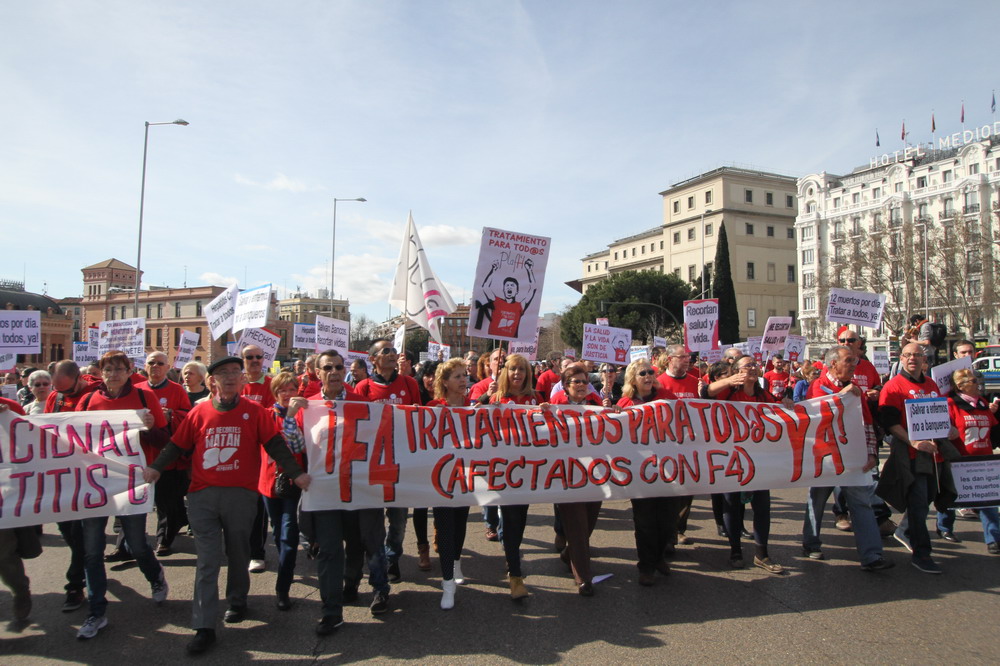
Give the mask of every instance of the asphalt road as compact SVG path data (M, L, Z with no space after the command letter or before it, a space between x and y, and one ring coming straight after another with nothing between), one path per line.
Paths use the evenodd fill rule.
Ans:
M345 609L346 624L331 637L318 638L312 629L320 613L314 563L300 553L291 611L277 611L273 597L275 551L269 546L268 572L253 576L249 620L219 628L219 641L211 652L198 658L201 663L406 661L460 663L614 663L751 663L996 662L1000 652L994 634L1000 590L1000 557L987 555L979 522L957 520L961 545L934 539L935 557L945 572L939 576L925 575L909 565L909 554L893 540L886 541L886 554L897 566L885 572L863 572L857 564L852 534L835 531L829 518L824 526L826 561L803 560L799 546L805 491L775 491L770 556L787 567L786 576L775 577L753 567L735 572L728 567L728 547L716 533L708 500L696 499L688 534L696 543L679 547L670 577L658 576L654 588L638 587L630 505L626 502L605 503L593 540L595 574L613 573L588 600L576 594L571 577L552 549L551 506L532 506L523 551L531 598L520 604L509 599L500 544L486 542L476 510L473 514L462 567L469 581L458 590L454 611L441 611L439 565L426 574L417 570L412 530L407 530L402 582L393 586L390 612L375 619L369 612L370 591L364 589L358 604ZM148 584L133 564L109 570L109 625L92 641L78 641L74 634L86 615L86 608L62 614L64 571L69 557L55 526L46 526L42 557L26 562L34 594L34 610L29 624L11 622L11 594L0 588L0 664L99 663L167 664L186 659L195 556L191 538L178 537L176 554L164 558L171 598L159 608L150 600Z

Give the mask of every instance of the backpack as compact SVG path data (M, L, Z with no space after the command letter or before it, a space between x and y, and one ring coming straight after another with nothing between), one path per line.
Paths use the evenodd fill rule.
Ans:
M930 344L936 348L940 348L945 341L947 334L947 328L945 324L937 322L932 322L929 324L930 328Z

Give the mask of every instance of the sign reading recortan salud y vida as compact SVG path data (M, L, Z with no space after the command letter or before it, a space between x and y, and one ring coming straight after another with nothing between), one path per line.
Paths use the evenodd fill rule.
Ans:
M484 227L473 292L473 303L470 309L467 332L469 336L506 340L532 341L537 329L543 282L551 245L550 238L496 229Z
M552 503L689 495L794 487L864 485L871 477L863 471L867 456L859 397L849 393L799 402L791 409L775 404L696 400L656 401L620 411L570 406L546 410L526 406L454 407L436 408L339 401L311 401L304 411L304 430L311 487L303 496L304 511L402 506L457 506Z
M988 456L969 456L950 462L950 466L958 497L951 506L965 508L986 508L1000 506L1000 456L996 455Z
M719 316L719 308L718 299L701 299L697 300L683 301L683 323L685 348L689 352L702 352L719 348L719 334L718 330Z
M911 442L921 440L928 440L940 438L947 438L951 429L951 422L946 398L920 398L916 399L905 400L908 436Z
M153 509L153 493L141 476L146 462L139 440L140 431L145 430L140 412L130 410L57 413L23 417L8 410L0 413L0 529L103 516L145 514Z
M191 361L200 342L200 334L186 330L181 330L177 353L173 367L180 370L187 363Z
M830 288L826 317L826 321L873 328L877 328L881 325L886 301L886 295L838 288Z
M41 339L40 310L0 310L0 353L25 354L41 354Z
M238 286L234 284L214 298L205 308L206 320L213 340L217 340L233 328L233 323L235 315L236 302L239 294Z
M767 319L762 337L761 348L762 354L768 355L785 350L788 335L792 325L792 318L787 316L772 316Z
M237 333L246 328L264 328L267 324L271 300L272 284L267 284L262 286L239 292L236 302L232 328L233 332Z
M271 365L277 357L278 349L280 342L280 337L267 329L247 328L243 332L236 344L232 354L237 356L241 355L244 348L250 345L255 345L261 348L264 357L263 364L265 368Z
M583 342L581 359L599 363L604 362L616 365L621 365L629 363L629 353L632 335L631 330L585 323L583 327Z

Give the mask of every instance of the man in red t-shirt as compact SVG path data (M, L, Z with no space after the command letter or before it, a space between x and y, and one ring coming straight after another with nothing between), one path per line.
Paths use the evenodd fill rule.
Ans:
M288 447L277 424L268 411L255 402L241 396L243 385L242 359L227 356L209 366L209 379L214 398L199 403L191 410L160 455L142 473L147 483L155 483L176 459L186 452L191 455L192 471L188 514L195 537L197 562L193 610L194 639L186 647L191 654L204 653L215 641L218 601L217 579L224 554L228 562L226 594L229 605L224 617L227 623L241 622L245 616L249 589L250 534L259 496L257 489L262 447L304 491L312 480L300 467Z
M787 369L787 364L782 354L778 353L773 355L771 358L773 369L763 375L767 389L776 399L780 400L786 396L789 385L790 376Z
M560 381L560 375L558 371L561 367L561 353L554 351L548 353L546 357L547 368L540 374L535 387L537 392L541 394L542 398L547 401L551 396L553 386Z
M299 376L299 387L298 394L303 397L310 399L314 398L319 395L322 385L316 372L317 355L310 355L304 360L305 372Z
M265 372L263 367L264 351L257 345L248 345L242 349L241 353L245 369L245 381L242 391L242 395L266 408L270 408L274 404L275 400L270 388L271 379Z
M496 390L496 383L506 358L506 353L503 348L498 347L490 352L489 363L489 375L473 385L470 390L469 395L470 402L478 400L484 404L488 403L490 397ZM491 386L493 390L490 391Z
M156 535L157 541L156 555L165 556L171 554L171 546L176 536L187 520L184 502L189 483L186 460L182 459L177 461L164 471L156 485L155 500L158 522ZM147 381L136 385L140 388L146 388L156 396L168 422L168 430L172 433L177 430L191 408L190 400L183 386L167 378L169 357L163 352L154 351L147 356L146 363Z
M372 375L355 386L355 392L367 401L386 404L421 405L418 385L413 377L401 375L398 371L398 353L389 339L381 338L374 341L369 350L369 355L373 371ZM399 560L403 552L403 541L409 509L401 507L390 507L385 512L389 523L385 543L389 582L396 582L401 579Z
M658 358L662 371L657 377L657 381L666 389L679 399L698 398L698 388L699 380L697 376L689 373L691 354L686 351L683 345L677 344L672 344Z

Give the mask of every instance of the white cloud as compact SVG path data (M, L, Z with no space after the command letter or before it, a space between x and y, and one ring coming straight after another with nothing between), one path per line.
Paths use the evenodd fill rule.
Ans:
M432 225L417 229L423 243L427 246L472 245L479 243L482 236L482 231L448 225Z
M285 191L296 193L318 191L324 191L326 187L309 185L301 181L293 180L284 174L279 172L269 181L264 183L255 181L240 174L234 174L233 178L238 184L265 189L271 191Z
M365 253L361 255L346 255L337 257L335 272L335 291L338 298L346 296L352 304L364 305L376 303L387 303L389 291L397 259ZM303 291L313 294L329 286L328 266L323 265L311 267L306 273L294 273L289 276Z
M263 244L249 244L245 245L242 245L237 248L241 251L257 252L266 251L272 251L273 247L269 245Z
M224 276L218 273L212 272L206 272L199 275L200 280L209 285L229 287L239 282L237 278Z

